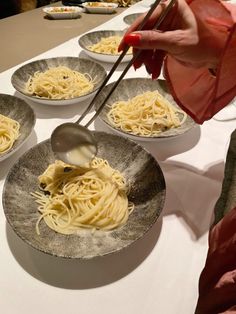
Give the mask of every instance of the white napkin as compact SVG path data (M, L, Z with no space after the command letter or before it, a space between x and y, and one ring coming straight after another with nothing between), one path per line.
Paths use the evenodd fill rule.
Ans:
M216 114L213 118L218 121L224 121L236 119L236 97L235 97L232 102Z

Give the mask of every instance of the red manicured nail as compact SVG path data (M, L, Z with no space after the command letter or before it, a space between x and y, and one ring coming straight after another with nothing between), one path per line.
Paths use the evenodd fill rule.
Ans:
M118 48L118 52L124 51L123 50L123 41L119 44Z
M141 41L141 34L135 33L129 33L131 34L127 34L124 38L124 42L128 45L133 46L139 46L139 45Z

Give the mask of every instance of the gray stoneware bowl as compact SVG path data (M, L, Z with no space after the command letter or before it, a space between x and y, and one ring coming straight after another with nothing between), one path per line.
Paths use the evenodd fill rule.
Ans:
M40 224L40 236L36 234L35 226L39 215L36 204L30 193L39 190L37 177L55 160L49 140L43 142L35 146L23 155L12 168L7 176L3 190L3 207L7 220L17 235L27 243L36 249L52 255L67 258L71 258L88 259L113 253L127 247L140 238L148 231L158 218L162 210L165 199L165 182L162 171L156 160L145 150L141 146L130 140L119 136L101 132L94 132L95 137L98 142L98 152L97 156L107 159L111 166L122 172L128 181L130 186L129 200L133 202L136 207L129 217L128 221L124 226L112 231L97 231L93 234L88 230L84 230L73 235L64 235L57 233L49 228L43 221Z
M42 104L51 105L64 105L75 104L85 100L93 95L98 88L100 87L106 76L106 72L104 68L99 64L91 60L84 59L76 57L58 57L54 58L45 59L34 61L24 65L15 71L12 76L11 81L12 84L17 91L27 98L31 100ZM45 71L51 67L63 66L62 65L74 70L78 71L82 73L88 73L95 81L94 87L93 91L79 97L68 99L60 100L50 99L42 97L38 97L28 94L25 89L25 85L31 75L32 75L37 71Z
M155 136L148 137L135 135L125 132L120 129L114 128L110 123L107 117L107 114L110 110L109 106L113 104L114 102L122 100L127 100L145 92L158 90L169 102L178 107L168 90L166 84L164 80L154 80L147 78L131 78L129 79L123 79L116 88L108 100L99 116L100 119L114 132L118 133L119 135L126 136L134 140L147 141L153 141L159 139L169 139L183 134L191 129L196 125L192 118L188 116L186 120L180 127L167 130ZM111 88L114 84L114 82L105 87L96 99L94 103L95 108L97 109L108 93Z
M101 31L97 31L91 32L81 36L79 39L79 44L84 51L86 52L88 56L99 61L113 63L119 58L119 54L114 55L94 52L88 49L88 46L93 45L99 42L102 38L106 38L112 36L119 36L123 37L124 33L123 31L113 30L103 30ZM124 58L123 58L121 62L127 62L131 60L132 58L132 54L126 54Z
M19 129L20 134L18 138L13 145L13 147L7 152L0 155L0 162L4 160L10 156L18 150L25 142L29 137L34 128L35 122L35 116L34 112L30 106L23 100L14 96L9 95L5 94L0 94L0 114L1 114L17 121L20 123L20 131Z
M135 13L127 15L123 18L123 19L125 23L129 25L133 24L133 22L140 16L144 14L142 13Z

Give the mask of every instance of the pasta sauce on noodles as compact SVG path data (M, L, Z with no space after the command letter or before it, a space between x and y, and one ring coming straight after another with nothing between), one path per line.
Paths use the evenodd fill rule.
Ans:
M72 70L65 66L59 66L50 68L44 72L35 72L33 76L30 77L26 84L26 92L31 95L51 99L69 99L81 96L86 94L90 92L94 89L94 81L87 72L84 74L74 70Z
M107 117L111 125L118 129L131 134L148 137L154 136L159 134L162 132L172 128L176 128L183 124L187 117L186 113L171 104L157 91L148 91L127 101L118 101L110 106L110 110L107 114Z
M116 55L121 53L117 51L122 38L121 36L111 36L109 37L105 37L101 39L98 43L88 46L87 45L87 49L93 52L101 53L105 54ZM129 48L128 53L129 54L133 53L132 52L132 48Z
M39 225L42 218L50 228L59 233L66 234L72 234L78 232L81 228L88 229L111 230L125 224L134 207L133 203L130 203L127 196L128 190L126 181L124 177L119 171L112 168L106 160L95 157L92 161L83 167L75 167L58 160L51 164L39 178L40 185L44 192L37 192L31 193L39 204L38 209L40 216L36 225L36 231L40 235Z

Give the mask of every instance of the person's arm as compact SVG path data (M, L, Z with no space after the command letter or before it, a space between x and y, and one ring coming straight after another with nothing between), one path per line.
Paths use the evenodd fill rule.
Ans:
M235 230L236 220L236 208L230 210L222 220L211 229L209 236L209 247L205 266L201 274L199 282L199 296L197 304L196 314L232 313L235 313L236 305L236 258L235 260L236 252L236 234Z
M219 1L215 0L195 0L190 3L190 7L195 15L200 33L203 24L203 29L208 27L212 34L212 40L216 40L223 43L218 65L214 68L204 67L194 69L179 62L169 54L165 61L165 72L168 83L172 93L176 101L196 122L201 123L209 119L213 116L231 101L236 96L236 13L235 6L225 5ZM202 31L201 38L204 35Z
M210 118L222 108L230 102L236 94L236 74L235 67L236 63L235 24L236 21L235 6L231 5L227 5L218 0L190 0L189 6L185 0L179 0L173 9L161 26L161 31L152 30L154 24L166 4L164 3L159 7L155 11L148 23L145 31L135 31L142 18L138 19L128 30L120 46L121 51L126 43L134 47L134 52L138 49L142 50L141 56L134 65L137 68L143 64L145 65L148 72L155 78L159 76L161 67L164 59L165 67L164 65L166 79L172 93L177 103L198 123L202 123Z
M221 194L215 206L215 220L209 232L209 247L205 266L201 274L199 282L199 296L197 304L196 314L215 313L236 313L236 229L236 209L234 182L234 177L236 162L236 130L232 133L231 137L226 160L224 174L224 179Z

